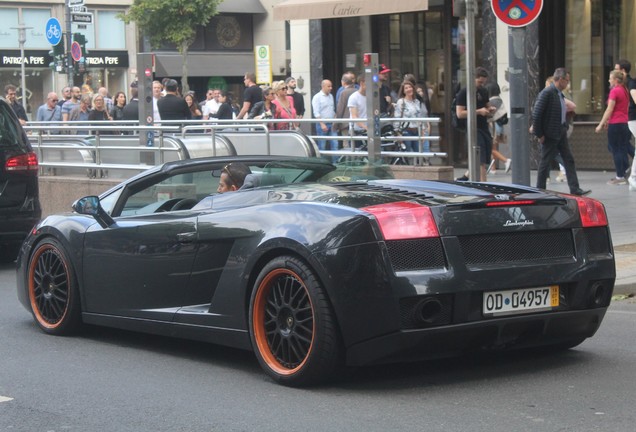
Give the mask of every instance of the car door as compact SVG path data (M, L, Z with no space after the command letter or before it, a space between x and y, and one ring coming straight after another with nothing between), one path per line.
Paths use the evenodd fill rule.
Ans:
M171 321L174 313L183 302L184 290L188 284L193 261L197 251L196 232L196 215L183 215L189 211L181 211L170 213L119 218L115 227L103 228L96 224L85 235L83 286L86 311L96 313L166 321Z
M123 204L113 226L104 228L96 224L86 232L83 261L83 281L85 308L87 312L166 321L171 321L174 313L184 303L193 263L198 249L197 236L197 217L200 212L181 208L184 202L192 205L211 192L211 175L207 172L177 174L157 183L152 182L136 191L122 193Z

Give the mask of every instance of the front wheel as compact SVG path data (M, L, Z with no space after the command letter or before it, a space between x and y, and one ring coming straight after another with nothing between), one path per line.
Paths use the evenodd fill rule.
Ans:
M81 316L79 296L76 279L72 264L62 245L56 239L47 239L38 243L29 261L27 278L29 298L32 312L36 322L45 333L56 335L63 335L71 333L77 330L81 323Z
M282 256L272 260L261 271L256 281L250 303L249 315L251 340L257 357L262 367L273 379L282 384L293 386L299 386L317 383L330 377L340 363L340 344L335 319L323 288L314 273L303 261L291 256Z

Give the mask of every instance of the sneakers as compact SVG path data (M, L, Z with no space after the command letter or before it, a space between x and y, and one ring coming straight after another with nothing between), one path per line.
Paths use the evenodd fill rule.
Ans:
M636 191L636 177L631 176L628 178L629 186L629 190L632 191Z
M511 168L511 159L507 159L505 163L505 173L509 173L509 172Z
M564 182L566 181L566 177L565 173L561 172L560 172L558 176L556 177L556 181L559 182Z
M467 181L470 179L465 175L462 176L457 178L456 181Z
M614 178L608 181L607 184L610 185L624 185L628 183L624 177L621 178Z

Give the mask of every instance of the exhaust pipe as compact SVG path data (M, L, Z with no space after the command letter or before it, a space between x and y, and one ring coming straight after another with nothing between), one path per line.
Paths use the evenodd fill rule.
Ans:
M430 325L435 323L435 322L439 317L442 311L442 303L438 300L434 298L429 298L422 301L416 306L415 311L415 316L419 322Z

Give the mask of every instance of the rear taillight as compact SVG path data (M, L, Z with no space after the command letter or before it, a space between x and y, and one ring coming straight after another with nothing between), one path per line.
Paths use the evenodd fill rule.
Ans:
M5 171L15 172L37 173L38 167L38 162L37 155L33 152L13 157L7 159L5 163Z
M606 213L603 204L599 201L589 198L576 196L575 198L578 204L579 212L583 227L590 227L607 226L608 224Z
M366 207L360 209L375 215L385 240L397 240L423 238L439 237L439 232L430 208L413 202L397 202Z

